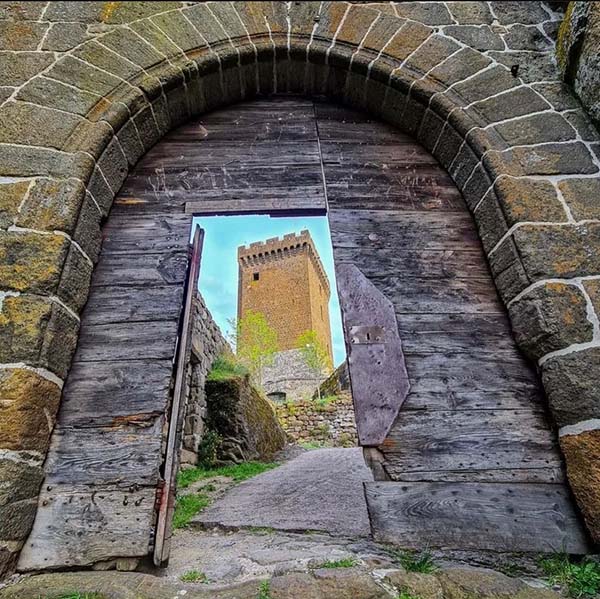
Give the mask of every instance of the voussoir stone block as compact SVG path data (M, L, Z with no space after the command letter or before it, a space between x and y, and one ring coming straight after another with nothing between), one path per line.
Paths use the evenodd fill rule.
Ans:
M33 454L24 451L16 454L15 459L6 458L0 459L0 480L9 484L0 486L0 506L5 506L14 501L20 501L36 497L44 475L41 460L39 465L34 465ZM20 457L26 458L23 461L19 460Z
M56 294L63 265L67 255L70 243L68 239L63 236L51 234L42 234L18 231L20 232L0 232L0 284L2 288L20 292L26 291L43 294Z
M565 348L572 344L590 342L593 337L593 325L587 318L587 309L586 300L579 288L573 285L553 282L534 288L509 306L509 313L515 338L519 346L530 359L536 361L548 353Z
M0 362L9 363L25 362L30 365L45 368L63 378L65 377L76 345L79 323L58 304L37 296L20 295L15 297L9 296L4 298L0 315Z
M433 26L448 25L452 23L452 18L447 8L444 3L436 2L412 2L399 2L395 4L395 11L398 16L408 18L424 24Z
M563 206L558 198L557 191L551 182L533 179L505 176L497 179L494 185L494 189L502 207L507 223L511 226L519 222L529 221L562 222L566 221L567 216Z
M65 147L67 140L76 127L83 122L82 117L27 103L17 101L5 104L0 110L0 143L13 143L23 145L31 145L61 149Z
M25 539L31 530L37 509L37 499L28 499L26 500L13 502L4 506L0 506L0 522L2 522L2 527L0 531L0 537L4 540L12 541Z
M5 449L16 450L33 450L44 454L48 447L49 438L58 408L61 394L61 390L55 382L50 381L31 371L23 369L0 370L0 395L2 403L3 417L0 429L0 446ZM0 473L3 465L0 461Z
M0 184L0 228L5 229L13 225L18 214L20 207L31 184L31 181L21 181L13 183L6 183Z
M62 52L68 51L82 43L88 38L87 28L85 24L72 22L64 22L62 23L53 23L49 31L44 40L42 48L44 50Z
M600 430L592 430L574 434L562 435L559 440L561 449L565 459L570 486L583 513L588 530L596 543L600 542Z
M558 186L562 193L564 198L576 220L593 219L600 219L600 179L596 178L570 178L559 182Z
M577 351L563 355L557 355L544 362L541 367L543 384L546 391L553 416L559 427L575 424L580 421L600 418L600 400L598 396L598 388L600 388L600 348L592 348L584 350Z
M489 123L500 121L525 115L532 112L536 112L549 109L549 105L543 98L528 87L521 86L507 91L496 97L478 100L469 110L469 112L475 112L480 115Z
M551 113L549 114L540 114L529 116L525 116L512 121L502 123L495 126L494 129L506 142L512 145L526 145L550 142L568 141L574 139L576 135L575 131L571 125L561 116L557 114Z
M0 72L2 75L2 85L9 86L18 86L22 84L51 65L54 60L54 54L50 52L34 52L25 51L16 53L11 51L0 51Z
M514 231L513 235L526 271L532 282L538 280L546 278L567 278L587 275L600 272L600 253L597 249L600 245L600 223L593 222L579 225L524 225Z

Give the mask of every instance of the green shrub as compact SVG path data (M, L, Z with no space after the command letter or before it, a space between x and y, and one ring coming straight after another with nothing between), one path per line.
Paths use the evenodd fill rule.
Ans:
M246 368L231 355L221 355L216 359L207 375L207 380L217 381L226 380L238 376L244 376L248 374L248 369Z
M571 562L568 555L564 554L559 554L549 558L544 558L540 560L540 566L548 578L551 584L557 584L564 588L568 591L570 597L579 598L596 597L600 592L600 564L587 558L578 563Z
M426 574L434 572L438 569L437 565L435 564L431 555L428 551L419 551L421 552L411 551L391 550L390 553L393 559L409 572L426 573Z
M182 575L180 578L181 581L186 582L199 582L204 583L208 581L208 579L205 573L195 570L190 570Z
M212 430L206 429L200 442L198 449L198 458L199 462L203 467L208 468L214 467L217 461L218 451L222 443L222 439L218 432Z
M331 403L334 403L338 398L334 395L328 395L314 400L315 405L316 407L316 411L325 411Z
M411 593L412 592L403 589L397 597L397 599L422 599L420 595L416 595Z

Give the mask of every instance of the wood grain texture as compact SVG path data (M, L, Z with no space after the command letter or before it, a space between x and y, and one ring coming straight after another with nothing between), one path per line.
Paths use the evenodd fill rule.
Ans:
M150 536L154 510L155 487L137 488L133 485L120 487L112 486L100 487L67 484L46 486L38 510L33 529L20 555L19 570L24 571L63 567L89 566L97 562L119 557L146 556L149 550Z
M533 484L416 482L376 482L364 484L374 538L382 542L401 542L404 547L418 549L425 547L450 549L531 552L565 552L579 554L586 553L589 549L584 532L573 507L571 499L565 486L553 484Z

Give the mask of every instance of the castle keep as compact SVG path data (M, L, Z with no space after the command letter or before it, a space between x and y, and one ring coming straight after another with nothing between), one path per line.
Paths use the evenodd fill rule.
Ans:
M307 372L298 349L298 337L307 331L315 331L318 340L326 350L332 363L333 359L329 311L330 285L316 248L308 230L302 230L299 235L293 233L244 246L238 248L239 281L238 286L238 321L250 311L264 314L269 325L277 334L279 351L273 364L265 370L263 382L267 393L282 392L293 396L304 395L314 389L314 378Z

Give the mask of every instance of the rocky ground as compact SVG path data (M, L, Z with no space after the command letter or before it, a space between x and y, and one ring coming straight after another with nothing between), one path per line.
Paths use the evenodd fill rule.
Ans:
M209 492L214 502L174 536L169 567L160 573L122 572L78 572L46 574L15 579L0 592L1 599L169 599L173 598L262 599L555 599L560 596L536 577L531 563L519 561L521 579L488 569L472 567L474 556L435 555L421 563L390 547L375 543L369 538L368 517L361 482L370 478L370 472L364 464L360 450L335 448L310 451L288 451L289 462L237 485L221 477L199 481L186 488L185 493ZM479 555L478 563L503 566L497 557ZM509 560L504 563L505 570L515 572L515 564Z

